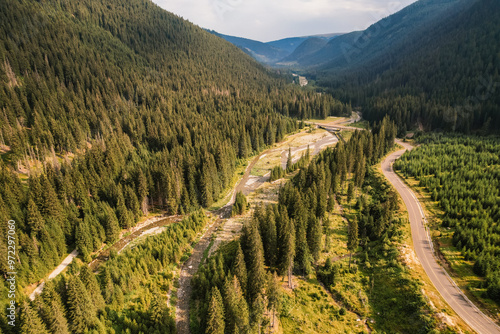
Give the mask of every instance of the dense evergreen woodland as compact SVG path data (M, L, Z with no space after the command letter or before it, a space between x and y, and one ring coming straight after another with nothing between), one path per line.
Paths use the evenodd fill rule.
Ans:
M423 144L419 147L406 153L394 165L403 175L413 177L420 181L420 185L426 187L434 201L437 201L444 212L443 227L450 227L454 230L453 243L462 253L466 260L474 261L474 272L486 278L483 288L487 288L486 296L500 304L500 149L500 140L496 138L490 138L430 135L425 135L417 139Z
M334 149L327 149L307 167L300 169L295 177L280 189L278 205L257 206L251 222L245 225L241 239L224 247L201 268L193 279L193 297L191 307L191 327L193 333L264 333L267 327L273 324L275 317L286 316L287 302L281 294L281 275L285 280L293 275L307 275L313 273L323 247L322 240L327 227L325 214L334 209L335 199L346 188L351 189L351 200L354 188L369 193L371 200L361 200L356 204L358 214L350 225L348 249L355 252L361 244L366 254L366 262L371 257L378 259L384 254L389 257L383 266L378 266L372 271L388 273L381 281L387 281L394 290L383 295L373 293L383 311L379 325L382 330L403 331L418 328L425 332L432 326L423 313L426 304L415 283L398 275L395 269L397 250L389 247L389 239L395 236L397 228L401 222L393 219L393 212L398 206L396 193L373 173L372 167L393 145L396 130L393 124L386 119L372 131L357 131L346 144L341 143ZM344 271L328 262L318 269L318 277L334 292L335 281ZM405 324L398 323L398 327L384 326L384 319L405 319ZM401 302L395 302L395 295L401 296ZM391 255L387 255L389 248Z
M47 283L41 295L37 296L34 302L25 299L20 302L20 310L15 328L4 326L5 333L37 334L61 333L176 333L174 313L168 306L167 292L173 287L173 269L191 248L190 244L195 241L196 234L202 231L208 219L201 209L178 223L168 226L161 234L150 237L134 247L128 247L122 254L111 253L110 259L100 268L97 275L92 272L86 264L79 266L74 260L68 271Z
M447 1L437 0L422 0L395 14L375 24L365 31L343 42L338 57L343 65L330 64L317 71L317 79L320 84L330 88L336 97L363 108L363 117L371 121L380 120L388 114L395 121L401 134L406 130L422 127L426 129L441 129L446 131L498 133L500 126L500 73L500 2L496 0ZM433 6L445 7L438 15L426 11ZM421 27L421 21L427 22Z
M197 208L210 206L230 184L236 166L246 158L281 139L288 133L297 129L297 123L290 118L322 117L343 111L346 107L325 94L306 93L269 72L237 48L145 0L78 1L62 0L0 0L0 139L1 149L0 176L0 232L6 236L6 223L10 218L16 221L18 261L16 265L19 289L39 280L58 264L67 252L76 247L86 263L91 259L91 253L117 240L121 230L134 226L142 215L153 208L169 214L187 213ZM6 254L6 238L0 238L0 252ZM6 262L1 260L0 275L6 272Z

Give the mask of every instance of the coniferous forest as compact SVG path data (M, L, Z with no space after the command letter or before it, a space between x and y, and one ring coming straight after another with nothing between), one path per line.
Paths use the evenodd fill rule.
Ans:
M293 278L316 278L323 294L341 302L343 307L322 309L332 322L350 312L361 317L373 316L374 329L386 332L448 333L448 325L436 324L435 309L424 295L420 282L399 259L407 222L401 215L397 193L383 180L376 166L394 147L395 137L415 128L461 132L465 135L416 135L421 146L406 154L393 165L402 175L414 177L444 212L442 226L453 231L452 242L480 277L485 296L500 304L499 138L465 136L496 133L500 127L498 54L499 26L495 14L500 10L498 0L455 1L464 6L438 23L408 35L411 47L396 46L356 64L361 66L334 73L331 67L314 68L308 89L294 84L292 74L262 66L235 46L147 0L1 0L0 9L0 245L2 256L15 246L15 258L0 261L0 276L6 277L16 268L17 326L9 326L5 311L0 314L0 333L27 334L64 333L177 333L175 307L183 263L190 259L208 231L217 230L222 220L218 202L227 197L252 157L273 146L281 163L270 165L269 182L282 181L275 204L255 204L240 191L235 192L231 215L241 216L251 209L240 236L224 244L210 257L206 247L201 266L192 279L190 326L192 334L263 333L279 319L290 317L290 297L282 293L285 279L293 292ZM352 131L345 141L340 133L335 149L316 145L295 160L290 146L285 167L286 150L276 145L314 119L351 115L354 104L370 123L367 131ZM350 265L342 267L327 249L333 234L328 217L343 203L346 209L346 244ZM124 240L153 213L175 219L139 240ZM49 281L48 274L74 249L79 255L62 274ZM11 284L4 280L0 284L0 308L7 310ZM44 279L43 292L32 301L27 297ZM343 293L361 286L352 295L365 306L360 307ZM89 265L103 253L110 255L93 266ZM297 135L314 135L312 127ZM341 285L346 278L354 280L352 286ZM15 239L4 238L14 227ZM112 246L127 242L119 252Z
M0 142L2 151L0 163L0 219L6 223L10 218L16 222L17 282L20 291L44 277L73 249L77 248L84 263L89 263L93 252L116 241L121 231L135 225L142 215L154 210L170 215L190 213L214 203L229 186L236 168L250 157L298 128L295 118L310 118L342 113L347 108L329 96L301 90L281 77L259 65L239 49L145 0L79 1L58 0L22 1L0 1ZM58 307L66 314L70 332L83 332L119 318L105 312L103 303L96 309L71 301L70 292L55 288L63 301ZM107 304L112 304L137 287L143 277L121 282L121 269L105 269L109 272L87 289L94 289L96 284L109 295L102 296ZM55 320L46 318L44 308L26 303L23 313L33 316L34 332L43 333L42 327L50 327ZM67 285L74 285L78 296L83 288L78 278ZM80 323L70 311L75 307L81 307L75 311L88 322ZM159 270L147 262L143 270L152 274ZM0 253L6 253L7 241L1 238ZM0 271L3 277L7 271L6 262L2 261ZM162 255L162 266L166 265L168 255ZM110 279L121 288L111 289ZM93 298L102 299L96 291L91 291ZM0 233L6 234L6 225L2 223ZM2 315L0 328L5 329L5 319ZM2 282L2 297L7 286ZM173 246L177 255L180 245Z
M458 136L430 135L423 135L417 139L421 146L407 153L395 163L394 167L407 177L414 177L430 194L432 200L437 202L439 206L443 211L442 226L453 230L453 245L461 252L465 260L474 262L473 269L476 274L486 279L478 287L486 290L485 296L500 304L500 271L499 252L500 230L498 224L500 220L500 141L497 137L489 138Z
M114 242L120 229L131 227L148 208L156 208L172 214L189 212L198 207L211 205L229 184L236 164L298 128L288 117L321 117L316 112L332 113L342 109L340 104L327 96L298 91L260 66L234 47L146 1L83 2L59 1L3 1L1 5L3 43L0 43L0 55L2 59L0 104L2 144L6 151L1 162L2 192L0 211L2 218L13 218L18 224L22 264L31 270L24 270L23 283L35 282L57 263L70 245L76 245L85 258L104 242Z
M398 239L398 228L403 223L392 216L398 205L397 194L379 177L374 174L373 167L393 146L396 130L395 126L386 119L371 131L356 132L346 144L340 144L334 149L328 149L303 168L280 189L278 205L256 206L251 222L245 225L240 240L227 244L202 266L193 280L193 293L191 305L191 329L193 333L262 333L273 326L274 319L287 316L290 301L281 291L282 280L288 280L294 275L305 277L315 272L322 283L334 294L336 280L347 271L356 273L358 266L342 269L328 260L324 265L318 267L317 262L324 246L322 240L327 230L326 213L333 210L336 199L345 188L357 189L369 195L372 200L366 201L362 195L356 205L357 214L353 222L357 228L351 227L349 249L356 251L360 245L366 261L362 267L369 272L373 280L384 279L393 290L393 295L373 295L374 308L381 305L386 314L380 320L380 329L404 332L417 328L424 334L436 326L427 315L428 310L418 284L402 275L403 269L395 264L398 252L394 247ZM392 317L406 321L396 321L397 329L391 321ZM400 303L395 302L395 294L402 298ZM333 315L340 310L325 310ZM378 274L383 272L389 273L382 278ZM368 264L371 260L375 267Z
M500 67L499 45L500 39L500 26L498 18L500 3L496 0L451 1L427 0L415 3L402 11L376 23L362 33L353 35L339 46L342 51L333 62L310 71L322 86L328 87L334 96L362 108L364 118L371 121L379 121L388 114L393 119L402 135L408 130L416 129L437 130L466 133L498 134L500 127L499 99ZM437 8L438 15L426 12L433 6L447 8L444 12ZM423 26L419 26L422 20L426 22Z

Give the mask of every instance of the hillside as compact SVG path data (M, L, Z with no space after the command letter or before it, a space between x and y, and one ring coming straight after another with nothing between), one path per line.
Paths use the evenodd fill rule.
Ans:
M322 38L312 37L306 40L299 45L290 55L280 60L276 65L293 65L301 62L306 60L308 56L313 54L323 48L328 42L328 40Z
M308 37L289 37L291 38L287 38L269 42L267 43L266 44L279 48L286 51L288 55L292 53L301 43L308 39Z
M300 37L294 37L282 39L265 43L259 41L238 37L221 34L217 32L208 30L211 33L226 40L236 46L262 64L274 66L275 65L282 66L284 62L288 66L290 62L294 64L298 63L298 58L311 54L320 49L330 40L335 38L340 35L335 33ZM299 52L294 55L295 50Z
M458 0L422 0L377 23L357 36L342 36L333 40L324 48L308 58L308 66L315 62L315 67L308 70L323 86L330 87L336 96L347 101L351 101L364 109L364 117L373 121L382 119L387 113L395 120L402 134L406 129L419 128L467 132L478 130L485 132L497 132L500 127L500 114L497 110L500 104L495 83L500 81L498 73L500 66L500 23L497 19L500 9L500 2L489 0L463 1ZM325 52L329 47L332 52Z
M209 32L213 34L222 38L236 46L251 56L259 62L266 64L270 64L275 62L285 57L289 54L289 51L269 44L249 39L231 36L220 34L214 31Z
M331 40L324 48L316 51L314 55L298 62L301 67L312 66L317 67L321 65L328 69L335 68L341 68L358 65L375 58L391 49L395 48L407 43L410 38L415 34L419 34L422 29L427 29L444 18L450 15L457 2L463 2L463 0L420 0L396 13L373 24L364 31L348 33Z

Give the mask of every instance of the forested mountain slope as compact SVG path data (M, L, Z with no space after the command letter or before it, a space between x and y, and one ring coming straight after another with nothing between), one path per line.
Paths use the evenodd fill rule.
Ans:
M224 39L229 42L238 47L258 61L265 64L273 63L287 56L290 52L275 46L265 43L258 41L245 38L238 37L226 35L221 34L214 31L210 31L211 33Z
M300 60L298 65L316 67L323 65L325 69L342 68L349 66L358 65L374 59L408 42L411 38L431 26L437 24L445 18L449 16L461 6L456 3L466 3L462 0L420 0L396 13L385 18L375 23L363 31L352 32L331 40L323 49L319 50L309 58Z
M316 72L320 84L332 88L336 96L363 107L364 117L370 120L378 120L388 114L395 120L401 132L418 125L424 128L467 132L480 129L486 132L496 132L500 127L499 94L495 93L499 82L500 54L500 2L493 0L462 1L458 0L422 0L398 13L379 22L360 35L353 43L344 45L343 51ZM415 21L419 24L407 24Z
M304 59L306 59L317 51L323 48L329 41L323 38L311 37L306 40L299 45L291 54L280 61L277 65L285 65L290 64L292 65L302 61Z
M90 253L116 240L121 229L133 226L144 212L153 206L169 214L189 212L198 207L211 205L228 186L239 161L282 138L298 126L286 116L311 117L315 113L330 114L340 105L328 96L302 92L271 74L239 49L145 0L73 1L68 0L26 1L5 0L0 2L0 138L1 142L0 179L0 230L4 235L8 219L16 220L18 247L18 288L41 278L58 263L66 252L76 246L85 262L90 261ZM1 254L6 253L5 239L0 239ZM1 263L0 272L6 273L5 261Z

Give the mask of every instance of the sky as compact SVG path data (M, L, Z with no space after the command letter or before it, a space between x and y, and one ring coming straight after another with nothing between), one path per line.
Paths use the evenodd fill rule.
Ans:
M364 29L383 18L402 9L416 0L398 0L394 1L380 0L152 0L161 7L182 17L199 26L229 35L248 38L266 42L283 38L332 33L344 33Z

